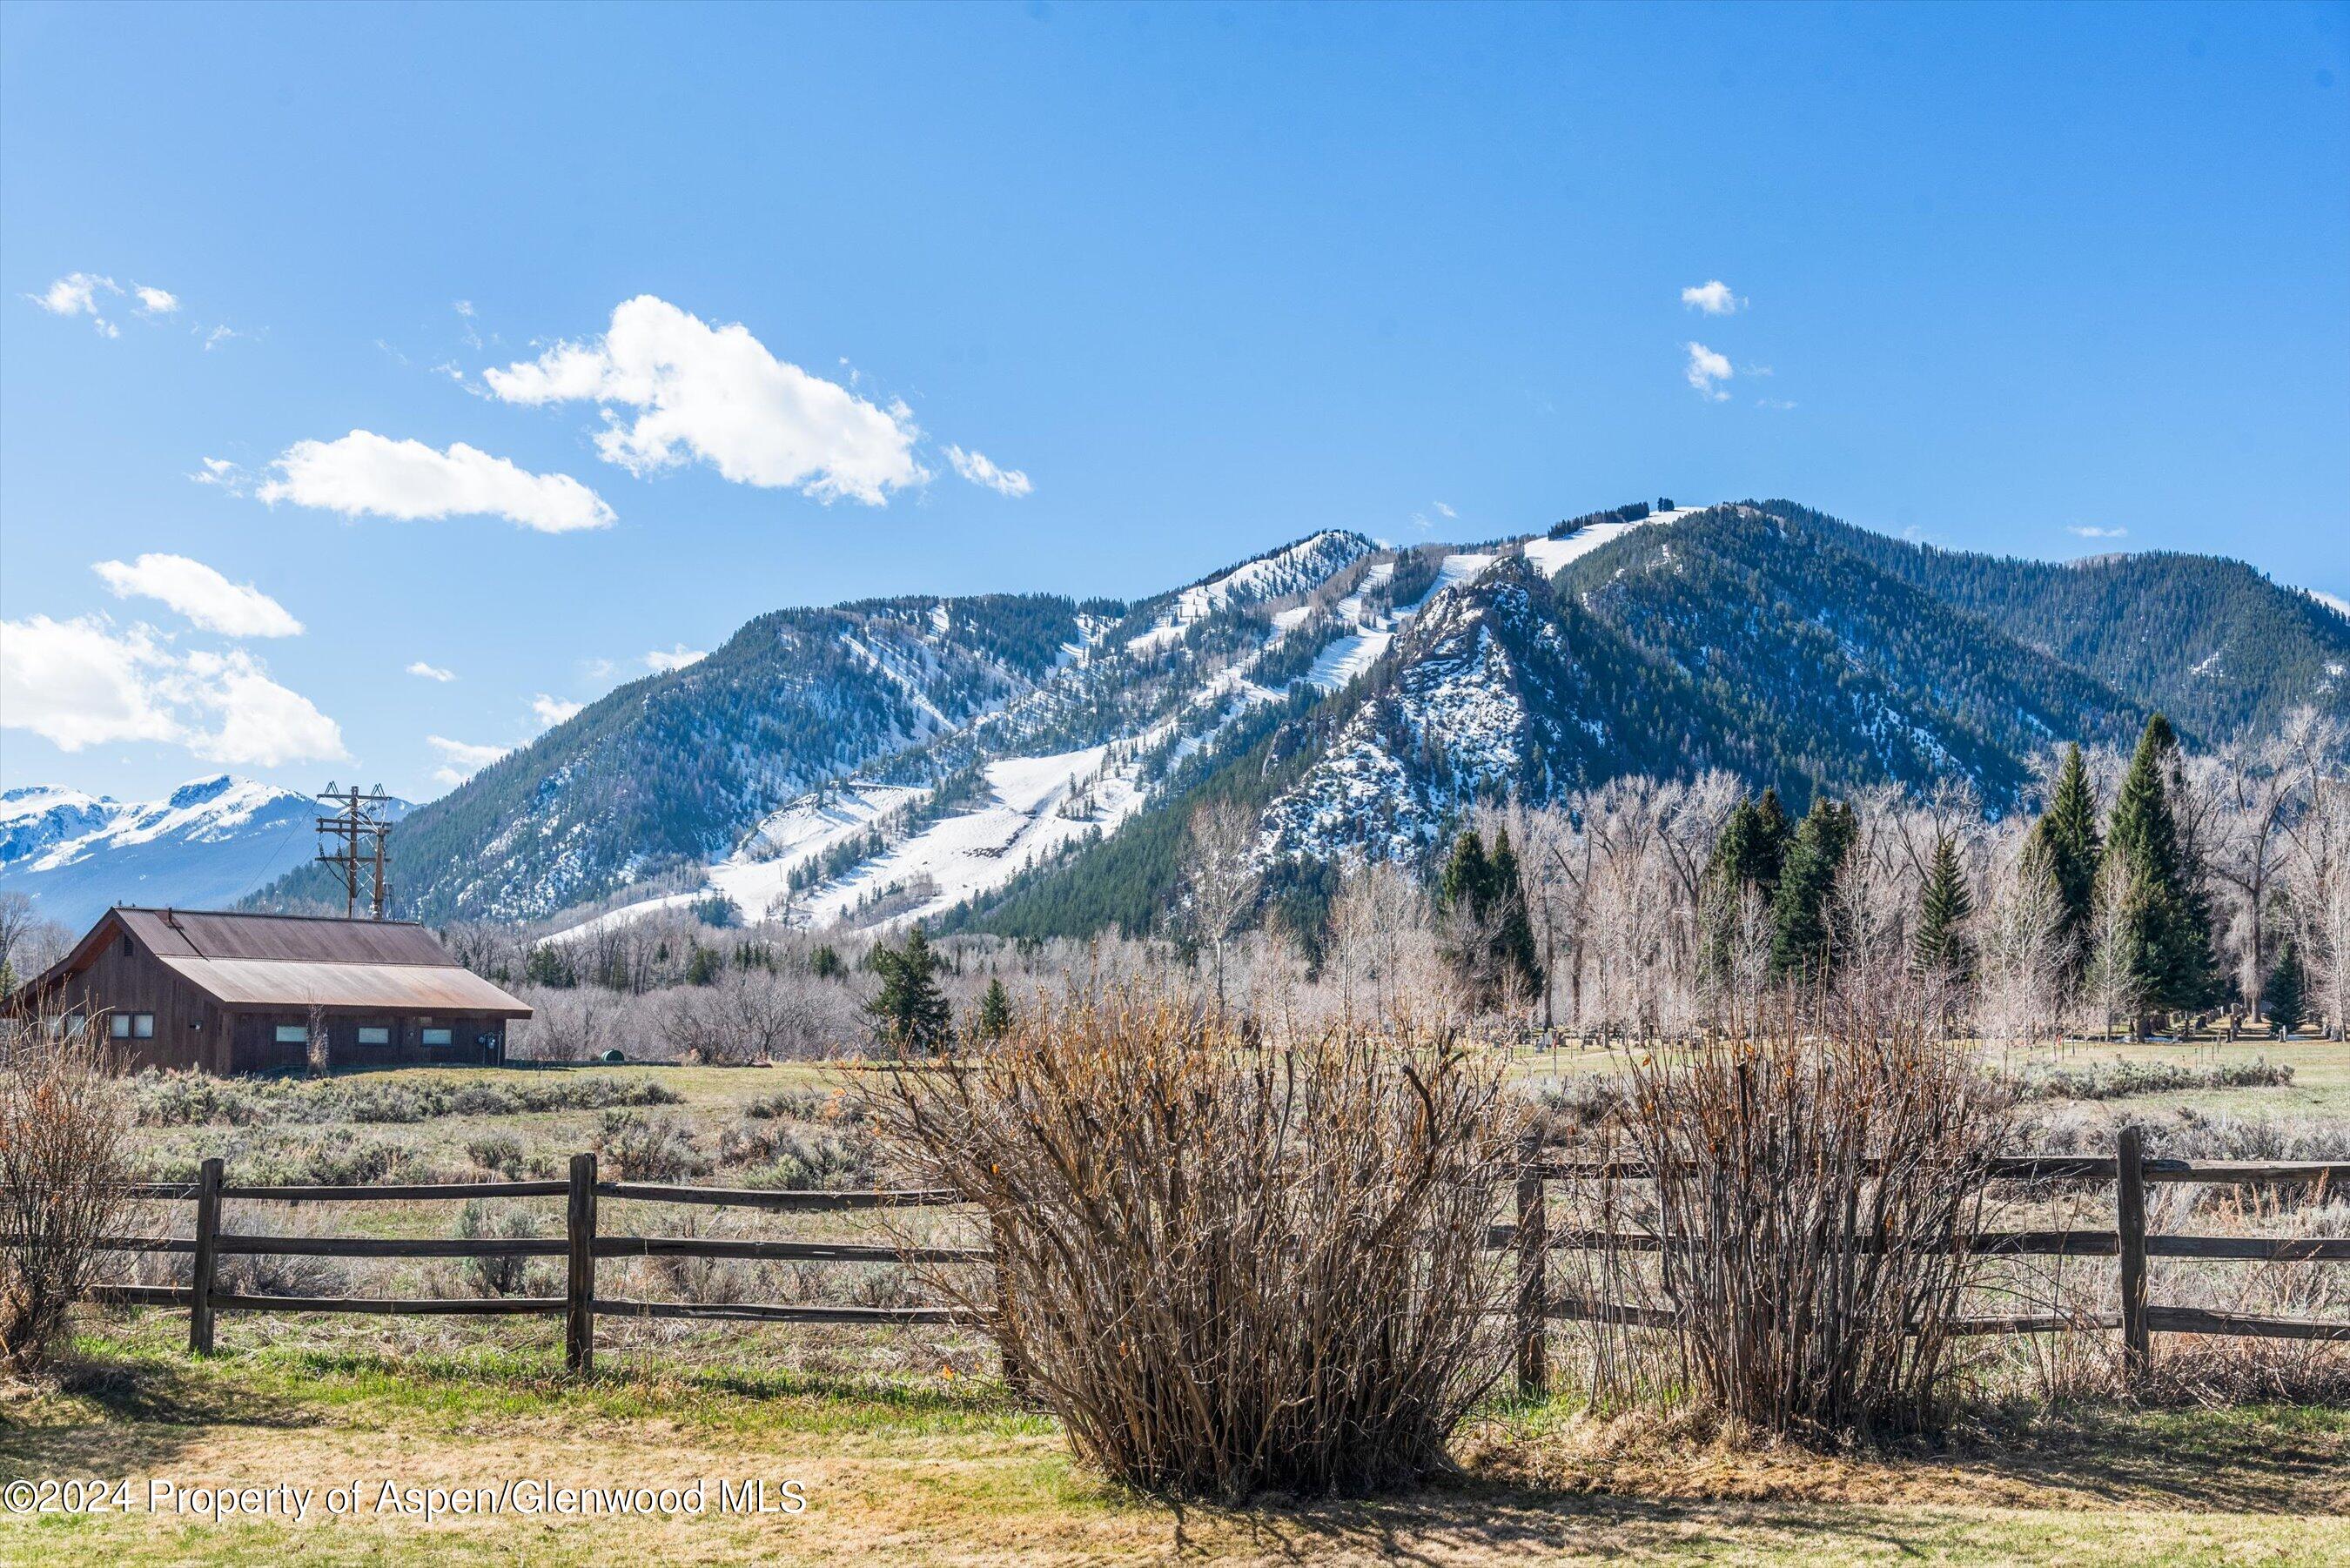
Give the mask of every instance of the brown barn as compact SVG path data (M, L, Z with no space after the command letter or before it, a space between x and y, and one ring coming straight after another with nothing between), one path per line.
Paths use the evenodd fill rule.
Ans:
M504 1063L507 1021L532 1016L529 1007L456 963L426 929L408 922L117 907L102 918L67 957L19 991L9 1010L50 1020L95 1022L127 1067L199 1068L224 1075L301 1067L309 1059L313 1030L323 1030L331 1067L426 1064L476 1064Z

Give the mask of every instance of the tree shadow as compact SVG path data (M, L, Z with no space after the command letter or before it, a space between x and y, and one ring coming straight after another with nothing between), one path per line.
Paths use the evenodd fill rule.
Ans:
M53 1387L58 1410L39 1410L29 1419L0 1413L0 1469L17 1475L91 1475L110 1478L148 1470L189 1449L207 1428L225 1426L294 1428L316 1425L316 1415L289 1401L211 1375L195 1366L141 1360L127 1362L78 1362L60 1369Z

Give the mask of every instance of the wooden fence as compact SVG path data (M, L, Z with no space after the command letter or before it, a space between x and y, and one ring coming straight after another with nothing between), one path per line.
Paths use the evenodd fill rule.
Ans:
M105 1286L98 1296L116 1303L187 1307L191 1351L210 1354L222 1310L461 1315L563 1315L567 1366L577 1373L592 1369L597 1316L797 1323L920 1324L962 1321L951 1307L859 1307L805 1303L658 1302L601 1296L595 1264L606 1258L665 1257L836 1264L989 1262L990 1249L909 1247L849 1242L606 1234L598 1228L603 1200L710 1205L801 1213L959 1204L947 1190L783 1191L599 1180L594 1154L572 1156L567 1179L381 1186L228 1186L219 1158L204 1160L195 1184L140 1184L136 1198L195 1202L193 1238L109 1238L110 1251L193 1254L189 1286ZM2147 1160L2138 1127L2122 1129L2114 1157L2037 1156L1997 1159L1991 1174L2001 1182L2111 1184L2116 1192L2113 1230L1991 1231L1959 1239L1970 1254L2117 1258L2120 1270L2116 1313L1961 1318L1953 1332L1969 1335L2119 1328L2129 1369L2144 1368L2152 1333L2244 1335L2350 1343L2350 1324L2249 1315L2149 1303L2148 1259L2350 1262L2350 1240L2147 1234L2146 1189L2149 1184L2350 1184L2350 1162L2230 1162ZM1531 1394L1547 1387L1550 1323L1579 1320L1669 1329L1674 1314L1659 1308L1553 1296L1547 1262L1552 1251L1654 1251L1670 1243L1656 1234L1553 1230L1547 1214L1552 1183L1655 1179L1657 1172L1640 1164L1546 1161L1531 1144L1521 1149L1515 1185L1515 1222L1491 1228L1488 1248L1513 1254L1517 1282L1512 1312L1518 1385ZM217 1288L219 1259L236 1254L384 1259L564 1257L567 1265L564 1296L432 1299L309 1298L225 1293ZM413 1201L566 1197L566 1233L557 1238L379 1238L245 1235L221 1231L223 1201ZM1007 1356L1006 1376L1017 1383L1020 1368Z
M729 1207L805 1213L957 1204L957 1195L939 1190L809 1191L705 1188L598 1179L596 1155L572 1156L567 1179L363 1186L237 1186L224 1184L220 1158L203 1160L196 1183L140 1183L130 1195L144 1199L194 1201L193 1238L108 1238L107 1251L193 1254L188 1286L106 1286L93 1293L102 1302L187 1307L191 1352L207 1355L213 1349L215 1315L223 1310L440 1315L562 1315L566 1321L566 1363L574 1373L592 1370L596 1316L879 1324L941 1324L958 1321L953 1309L936 1306L865 1307L802 1303L659 1302L603 1296L596 1289L596 1263L607 1258L662 1257L833 1264L986 1262L990 1251L804 1241L607 1234L598 1231L599 1207L607 1199ZM217 1288L220 1258L241 1255L307 1256L348 1259L564 1258L567 1289L563 1296L452 1298L296 1297L226 1293ZM236 1234L221 1230L223 1201L422 1201L566 1198L566 1231L558 1238L370 1238Z
M2027 1156L1993 1160L1994 1180L2028 1184L2073 1183L2112 1184L2116 1193L2114 1230L1991 1231L1960 1237L1954 1245L1973 1254L2113 1257L2119 1261L2118 1310L2113 1313L1960 1318L1952 1330L1960 1336L2119 1328L2128 1371L2144 1370L2153 1333L2236 1335L2350 1343L2350 1324L2251 1315L2153 1303L2147 1300L2147 1263L2152 1257L2261 1262L2350 1262L2350 1239L2148 1235L2145 1190L2149 1184L2257 1185L2324 1184L2350 1189L2350 1162L2152 1161L2144 1157L2142 1128L2121 1128L2114 1157ZM1640 1162L1545 1162L1531 1146L1521 1149L1514 1224L1493 1227L1491 1243L1515 1252L1517 1374L1521 1390L1534 1394L1547 1386L1548 1324L1555 1321L1596 1321L1638 1327L1670 1328L1676 1317L1659 1308L1552 1297L1546 1262L1552 1251L1654 1251L1669 1243L1655 1234L1552 1231L1547 1199L1550 1183L1656 1179L1657 1171Z

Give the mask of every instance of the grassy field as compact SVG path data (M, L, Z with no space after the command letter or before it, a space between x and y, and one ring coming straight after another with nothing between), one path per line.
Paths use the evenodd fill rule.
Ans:
M1491 1411L1464 1434L1454 1480L1378 1502L1173 1508L1120 1493L1074 1467L1051 1420L1015 1407L991 1378L844 1372L858 1353L837 1346L824 1371L772 1344L712 1345L727 1371L692 1372L697 1346L678 1341L620 1351L588 1386L563 1386L550 1334L530 1330L479 1338L301 1325L284 1334L237 1334L215 1361L193 1364L172 1348L177 1320L145 1313L94 1324L82 1370L58 1389L0 1404L0 1470L11 1476L132 1478L141 1504L151 1477L190 1487L299 1485L359 1485L363 1506L353 1518L208 1521L140 1511L99 1517L9 1518L0 1524L0 1561L336 1562L858 1562L962 1563L1631 1561L2336 1563L2350 1557L2350 1411L2263 1407L2141 1412L2097 1406L2051 1417L1987 1416L1939 1454L1856 1461L1749 1451L1596 1428L1566 1404ZM803 1513L614 1518L419 1518L376 1511L381 1484L467 1489L522 1477L602 1486L797 1480L808 1502Z
M187 1358L182 1313L127 1311L88 1314L75 1364L54 1387L0 1396L0 1477L130 1480L131 1512L0 1517L0 1562L896 1562L970 1563L1627 1561L2315 1563L2350 1562L2350 1406L2185 1404L2172 1408L1984 1397L1940 1451L1851 1459L1744 1449L1587 1417L1575 1399L1485 1409L1456 1442L1457 1476L1378 1501L1174 1508L1121 1492L1076 1467L1055 1422L1008 1397L984 1340L952 1328L877 1331L601 1321L596 1377L565 1379L557 1321L224 1316L215 1359ZM832 1106L837 1068L630 1067L498 1074L421 1070L357 1076L377 1108L465 1085L658 1084L677 1097L659 1105L321 1122L307 1097L335 1085L285 1085L196 1125L141 1125L137 1144L160 1171L222 1152L237 1173L344 1158L355 1142L382 1142L411 1180L477 1177L483 1139L510 1137L531 1175L613 1137L613 1117L662 1123L709 1184L793 1183L818 1144L856 1144L861 1134ZM2306 1043L2075 1047L2064 1064L2266 1057L2295 1066L2292 1085L2140 1096L2077 1107L2112 1120L2202 1115L2350 1121L2350 1051ZM473 1489L527 1479L570 1486L705 1486L702 1513L565 1516L529 1512L430 1520L382 1508L382 1487ZM693 1278L618 1259L604 1265L604 1291L712 1300L909 1300L896 1266L733 1265ZM231 1205L231 1229L447 1235L458 1205ZM156 1478L184 1487L312 1487L312 1520L205 1518L148 1508ZM764 1216L614 1204L605 1230L815 1235L877 1216ZM297 1293L463 1294L484 1287L452 1262L351 1265ZM719 1484L798 1482L805 1511L760 1515L720 1509ZM1607 1069L1606 1053L1570 1051L1518 1064L1529 1084ZM868 1185L887 1174L853 1161L820 1175L828 1185ZM509 1205L556 1231L560 1200ZM349 1513L324 1518L333 1487L359 1489ZM2068 1336L2073 1355L2098 1356L2102 1336ZM184 1206L158 1206L161 1228L184 1227ZM2157 1281L2164 1300L2188 1283L2174 1271ZM523 1293L555 1293L543 1272Z

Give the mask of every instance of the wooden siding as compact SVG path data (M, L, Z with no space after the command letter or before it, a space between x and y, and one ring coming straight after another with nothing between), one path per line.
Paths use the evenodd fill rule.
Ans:
M504 1064L506 1019L472 1012L376 1006L226 1005L156 958L119 913L110 913L78 945L74 958L13 998L13 1012L47 1017L76 1013L92 1021L123 1071L200 1069L220 1075L302 1069L308 1062L307 1042L278 1041L279 1026L324 1024L330 1069L421 1064ZM115 1015L154 1017L152 1036L113 1039L108 1019ZM360 1044L358 1033L366 1026L388 1029L391 1039L385 1044ZM426 1045L422 1037L427 1028L450 1030L449 1045Z

